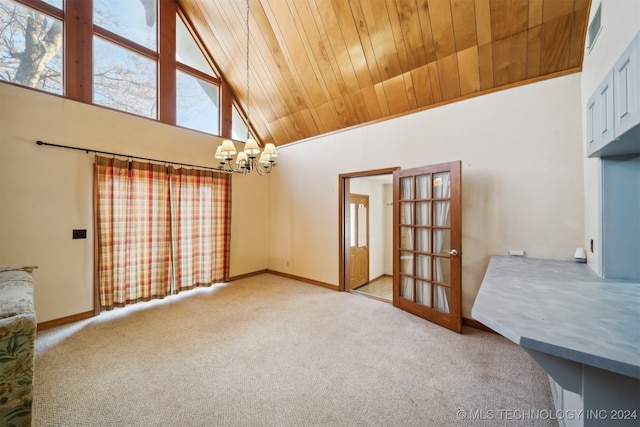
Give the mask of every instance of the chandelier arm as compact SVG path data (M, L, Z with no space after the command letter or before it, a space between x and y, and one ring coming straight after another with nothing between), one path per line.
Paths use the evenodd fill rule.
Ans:
M258 161L256 156L250 156L244 165L238 164L234 167L232 163L233 158L226 158L220 162L217 168L218 171L229 174L240 173L245 176L255 170L260 176L264 176L270 173L275 164L274 160L269 160L269 162L265 164Z
M269 161L269 163L265 166L264 166L259 163L256 164L256 171L259 175L263 176L266 175L271 172L272 166L273 168L274 163L273 161Z
M231 163L232 158L227 158L220 162L220 166L217 168L222 172L230 174L240 172L242 168L243 169L240 165L236 165L235 169Z

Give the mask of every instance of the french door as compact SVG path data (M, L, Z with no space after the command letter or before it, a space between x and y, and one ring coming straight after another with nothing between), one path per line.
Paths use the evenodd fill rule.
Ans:
M460 333L462 324L461 311L461 161L395 171L393 188L394 194L394 264L393 305L404 310Z

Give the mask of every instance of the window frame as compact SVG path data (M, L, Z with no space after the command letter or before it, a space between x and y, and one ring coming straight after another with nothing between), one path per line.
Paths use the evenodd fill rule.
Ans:
M58 8L43 1L39 0L11 0L23 5L61 20L64 21L64 10L58 9ZM68 0L62 0L65 1L70 1Z
M191 22L184 13L181 8L177 7L174 16L174 47L173 58L176 58L176 36L175 19L181 19L183 24L204 56L212 70L212 72L216 75L212 76L179 61L175 60L175 69L174 76L177 81L177 72L180 71L198 79L202 80L213 85L218 86L218 136L227 136L223 127L225 112L223 112L223 102L226 98L223 94L223 87L222 80L216 66L211 59L210 56L195 31ZM175 98L175 108L177 108L177 92ZM229 114L229 123L232 119ZM228 135L230 138L230 131Z
M236 100L227 82L223 80L215 63L194 30L191 22L185 15L176 0L157 0L157 52L99 26L93 24L93 0L64 0L62 10L41 0L11 0L17 3L63 21L63 97L105 108L109 107L93 103L93 37L96 36L150 59L156 62L157 100L157 118L153 119L176 127L176 76L178 70L219 87L218 131L220 137L231 138L232 106ZM211 76L176 60L176 17L180 17L211 67L215 76ZM117 111L143 118L150 118L115 109Z

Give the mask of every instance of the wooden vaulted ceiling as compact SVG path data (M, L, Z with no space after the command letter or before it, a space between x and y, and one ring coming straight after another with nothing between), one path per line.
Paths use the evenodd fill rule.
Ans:
M409 113L491 91L578 71L582 64L590 0L249 0L250 20L249 80L250 120L255 134L262 143L272 142L279 146L303 139L361 124ZM246 17L247 5L245 0L179 0L180 5L239 102L242 110L247 111L246 34Z

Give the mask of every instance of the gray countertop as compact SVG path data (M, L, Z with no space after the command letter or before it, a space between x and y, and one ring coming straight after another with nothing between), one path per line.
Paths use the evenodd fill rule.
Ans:
M472 309L472 317L521 346L577 362L640 379L640 283L616 281L600 278L588 265L571 262L508 256L492 256Z

